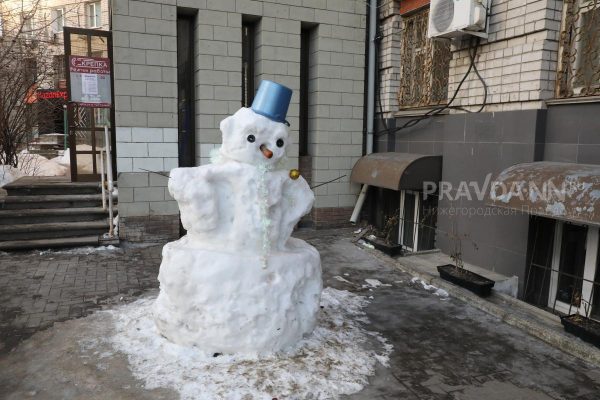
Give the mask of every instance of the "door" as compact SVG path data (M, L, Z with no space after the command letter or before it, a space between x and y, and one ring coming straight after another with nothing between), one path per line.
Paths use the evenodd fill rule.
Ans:
M113 179L116 179L117 170L115 148L116 148L114 107L106 108L84 106L79 103L69 102L67 111L68 125L68 142L71 165L71 181L100 181L100 157L101 151L106 151L105 134L105 126L108 127L113 175ZM71 100L72 84L69 69L70 56L79 56L101 58L110 60L110 71L114 71L112 63L112 36L110 31L64 27L65 58L67 74L67 89ZM111 72L110 76L111 104L114 104L114 84Z
M409 191L403 190L400 197L400 211L399 234L399 243L408 250L413 252L417 251L418 235L417 225L419 218L419 198L418 193Z

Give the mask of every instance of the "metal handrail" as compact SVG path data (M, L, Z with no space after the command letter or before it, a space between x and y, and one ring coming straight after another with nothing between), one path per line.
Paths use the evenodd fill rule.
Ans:
M103 197L103 207L105 207L105 196L107 192L108 199L109 227L108 238L114 238L113 213L113 194L114 188L112 167L111 158L110 140L109 139L108 126L104 125L105 152L101 152L102 187ZM106 157L106 163L102 158L102 153L104 153ZM104 178L106 175L106 189L105 187ZM106 174L104 174L104 164L106 167Z

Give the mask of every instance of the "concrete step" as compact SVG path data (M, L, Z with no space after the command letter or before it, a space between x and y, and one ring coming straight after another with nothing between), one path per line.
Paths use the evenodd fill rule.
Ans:
M33 209L66 208L98 207L102 205L102 194L68 194L66 195L41 195L31 196L27 195L23 196L7 196L0 200L0 210ZM113 195L113 200L117 200L117 195Z
M51 195L57 195L70 194L74 195L81 194L96 194L101 193L101 187L99 182L32 182L28 180L23 180L19 179L9 184L4 186L8 196L28 196Z
M100 235L90 235L88 236L60 238L29 240L20 240L0 241L0 251L14 250L39 249L69 247L86 246L98 246L100 243ZM118 244L118 239L117 241L109 244Z
M20 224L10 225L0 225L0 241L28 240L41 239L62 238L97 235L101 235L108 232L108 223L107 219L103 218L104 219L93 221L50 223Z
M105 210L100 207L83 207L81 208L52 208L4 210L0 209L0 225L27 224L41 223L91 221L97 220L108 217L108 210ZM114 216L118 215L118 207L114 206L113 210Z

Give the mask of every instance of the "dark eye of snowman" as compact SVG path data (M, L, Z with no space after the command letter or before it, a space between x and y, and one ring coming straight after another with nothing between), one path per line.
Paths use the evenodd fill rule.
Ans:
M254 143L255 141L255 136L251 134L252 135L248 135L247 137L247 141L251 143Z
M277 146L279 147L283 147L284 145L284 141L282 139L278 139L276 143Z

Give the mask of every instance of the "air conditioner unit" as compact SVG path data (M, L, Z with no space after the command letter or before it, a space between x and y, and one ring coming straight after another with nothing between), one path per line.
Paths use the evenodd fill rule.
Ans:
M430 7L428 37L433 38L437 37L448 38L454 38L463 36L467 34L487 38L487 32L489 23L488 19L488 10L490 6L490 0L431 0Z

